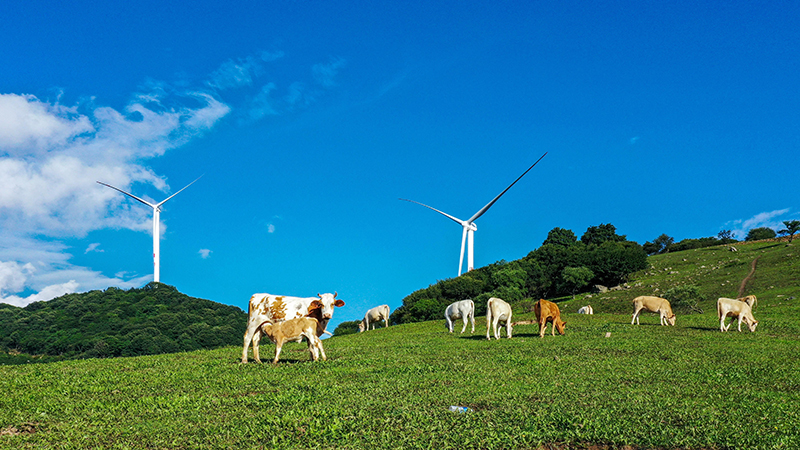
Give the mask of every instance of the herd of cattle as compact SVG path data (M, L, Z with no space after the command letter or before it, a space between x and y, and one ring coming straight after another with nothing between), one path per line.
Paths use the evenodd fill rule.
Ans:
M277 363L283 345L287 342L299 342L306 338L312 360L327 359L320 337L325 333L330 334L326 329L336 307L344 306L344 301L336 298L337 294L325 293L316 297L304 298L266 294L254 294L249 301L247 329L245 333L241 362L248 363L248 349L252 343L254 359L260 363L259 344L262 335L267 336L276 346L276 353L272 363ZM487 325L486 338L491 340L490 331L499 339L499 327L506 327L506 337L511 339L513 326L524 324L538 324L540 337L544 337L547 324L552 324L551 334L565 334L565 322L561 320L559 307L555 303L542 299L534 304L535 321L512 322L512 309L508 303L499 298L491 297L487 303L486 321ZM753 294L739 299L718 298L717 309L721 332L726 332L737 318L739 332L743 321L753 333L758 323L753 316L752 311L758 301ZM633 299L634 310L631 324L638 324L641 312L646 311L659 314L661 325L675 326L676 317L668 300L651 296L640 296ZM472 334L475 330L474 302L469 299L452 303L446 308L444 313L448 330L452 334L455 320L463 320L462 334L466 330L467 324L471 322ZM358 327L360 332L366 331L383 321L385 328L389 326L390 309L388 305L381 305L368 310ZM593 308L589 304L577 310L579 314L594 314ZM729 316L732 320L726 327L725 322Z

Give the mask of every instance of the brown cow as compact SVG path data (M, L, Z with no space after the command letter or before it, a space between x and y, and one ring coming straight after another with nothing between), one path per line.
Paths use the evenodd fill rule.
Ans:
M534 306L534 310L539 326L539 331L540 337L544 337L546 326L548 322L552 323L552 334L554 337L557 328L559 334L564 335L566 322L562 321L560 317L560 311L558 307L555 303L542 299L540 299Z
M645 310L660 314L660 322L662 326L669 325L674 326L676 321L676 316L672 311L671 306L668 300L662 298L651 296L640 296L633 299L634 311L631 324L635 323L639 326L639 316L643 310Z

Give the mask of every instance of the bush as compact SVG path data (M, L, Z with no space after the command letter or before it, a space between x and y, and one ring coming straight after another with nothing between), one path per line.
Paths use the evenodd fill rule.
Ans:
M698 286L694 285L681 285L670 288L665 293L663 297L669 300L674 312L680 312L685 314L696 313L702 313L703 311L697 306L700 295L700 290Z

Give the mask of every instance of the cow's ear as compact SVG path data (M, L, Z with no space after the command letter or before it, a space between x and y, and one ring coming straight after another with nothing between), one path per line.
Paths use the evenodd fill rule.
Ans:
M310 304L308 308L308 313L312 313L313 311L317 309L321 309L323 307L322 303L318 300L313 300Z
M336 307L340 307L345 305L345 302L343 300L339 299L338 299L336 300L335 300L334 304Z

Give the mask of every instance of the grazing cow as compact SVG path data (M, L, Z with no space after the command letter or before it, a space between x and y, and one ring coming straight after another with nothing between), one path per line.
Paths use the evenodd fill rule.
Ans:
M471 322L471 333L474 333L475 329L474 312L474 303L470 298L452 303L445 309L445 319L450 333L452 333L454 326L453 322L458 319L463 319L463 325L461 333L463 334L467 326L468 320Z
M753 318L751 306L746 302L739 299L719 298L717 302L717 307L718 317L720 321L720 331L723 332L727 331L733 322L733 319L738 317L738 331L741 331L741 325L742 321L746 322L751 332L755 332L758 322ZM726 327L724 323L727 316L731 316L731 323Z
M304 337L308 342L308 347L312 361L317 361L321 354L323 360L327 359L321 340L318 335L320 325L318 321L311 317L301 317L282 321L274 324L267 322L262 323L259 328L260 332L267 336L272 342L276 344L276 351L273 364L277 364L283 345L288 342L300 342Z
M244 336L244 342L241 363L247 363L247 354L248 348L252 342L254 360L261 362L259 354L259 342L262 334L260 325L265 322L274 323L293 318L305 317L319 305L321 317L319 321L320 328L324 331L334 312L334 308L344 306L344 301L336 298L337 294L324 293L316 297L304 298L266 294L254 294L249 301L248 318L248 324Z
M543 338L545 333L547 323L552 323L552 335L555 336L556 329L561 335L565 334L565 322L561 320L559 307L555 303L542 299L540 299L534 306L534 310L539 326L539 330L540 338Z
M587 305L582 307L576 312L579 314L584 314L593 315L593 308L590 306L592 305Z
M512 311L511 306L506 302L498 298L493 297L488 300L487 305L486 322L487 320L487 331L486 335L487 339L490 339L490 328L493 329L494 335L496 339L499 339L498 326L506 326L507 339L512 337L512 321L511 323Z
M362 332L369 329L370 322L372 325L372 329L374 330L376 324L383 320L385 324L385 327L388 327L388 320L390 316L390 309L388 305L381 305L376 307L369 309L358 326L359 332Z
M633 318L631 324L639 324L639 315L644 310L660 314L660 322L662 326L669 324L669 325L674 326L676 321L676 316L672 311L671 306L668 300L662 298L650 296L642 296L634 298L633 302L634 309Z

